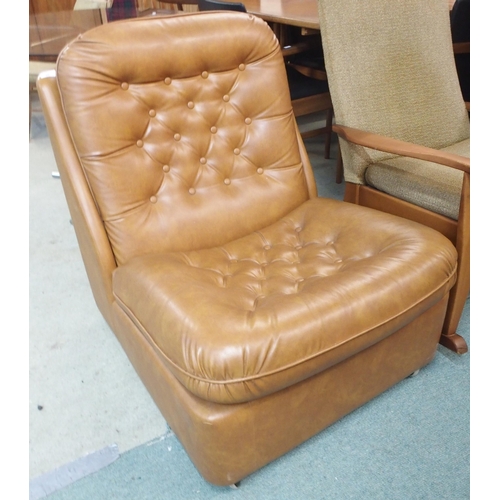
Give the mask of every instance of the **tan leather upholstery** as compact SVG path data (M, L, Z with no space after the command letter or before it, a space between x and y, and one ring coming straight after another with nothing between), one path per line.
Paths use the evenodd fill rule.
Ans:
M215 12L114 22L88 32L70 45L58 59L57 75L44 74L39 83L42 103L68 203L95 299L144 383L202 475L215 484L232 484L294 447L430 361L434 355L451 286L455 283L456 251L450 242L436 231L408 221L343 202L317 197L313 173L294 119L280 47L267 24L251 15Z
M68 122L119 265L142 253L183 250L218 245L247 234L274 221L308 199L308 194L297 143L288 148L276 147L296 132L287 94L281 91L287 83L277 42L270 46L268 40L249 44L249 39L255 40L256 29L251 22L239 35L231 50L222 52L208 72L205 53L211 54L218 42L196 38L191 46L180 47L174 42L164 45L161 34L165 28L160 23L141 35L141 43L158 50L155 65L147 64L140 50L131 52L127 44L128 31L113 23L107 32L95 31L93 46L83 40L65 52L59 61L58 79L63 97ZM168 24L174 40L181 37L184 19L174 19ZM257 74L267 90L256 99L256 93L248 91ZM106 123L110 114L117 120L105 135L95 123ZM76 61L86 69L75 74L72 66ZM116 43L108 47L103 39L112 36ZM242 188L255 194L251 197L241 197ZM175 209L180 216L173 218L167 215ZM217 19L197 21L217 24ZM224 219L218 218L223 206L225 213ZM217 204L206 203L215 197ZM188 56L188 51L199 56ZM265 57L271 51L274 57Z
M373 216L379 233L369 230L360 235L366 214L340 202L317 198L309 201L273 225L224 246L205 250L167 254L153 254L137 258L118 268L114 275L114 291L117 302L154 346L159 355L186 388L201 398L221 403L245 402L275 392L329 367L384 338L402 325L410 321L443 296L454 268L452 250L444 254L438 249L442 238L432 232L420 254L402 258L414 244L415 226L400 226L390 218ZM433 275L421 281L420 269L438 251ZM384 273L401 274L405 279L378 281L377 267ZM368 310L371 314L351 316L351 310ZM310 330L319 317L322 324ZM158 311L158 303L165 305Z

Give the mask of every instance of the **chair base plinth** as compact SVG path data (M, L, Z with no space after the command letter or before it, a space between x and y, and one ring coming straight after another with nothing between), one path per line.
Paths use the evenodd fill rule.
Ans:
M412 374L430 362L434 357L449 296L446 297L392 335L336 365L299 383L265 397L245 403L226 405L203 400L190 393L175 378L157 355L149 343L125 314L118 307L114 307L115 318L114 331L138 374L198 471L208 482L220 486L237 485L241 480L294 448L346 415Z
M459 335L455 333L453 334L445 335L441 335L439 343L450 350L458 354L464 354L468 352L468 347L466 342L464 338Z

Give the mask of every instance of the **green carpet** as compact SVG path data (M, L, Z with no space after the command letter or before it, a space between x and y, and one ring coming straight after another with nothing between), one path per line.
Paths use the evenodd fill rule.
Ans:
M317 499L393 500L442 499L458 500L469 498L470 460L469 432L470 402L470 354L459 356L439 346L435 359L415 377L407 379L333 425L296 449L243 480L237 490L212 486L203 480L190 461L177 439L168 429L162 438L125 453L110 465L48 496L49 500L124 500L213 499L224 498L265 500L270 499L302 500ZM468 301L459 328L459 332L469 343L470 306Z

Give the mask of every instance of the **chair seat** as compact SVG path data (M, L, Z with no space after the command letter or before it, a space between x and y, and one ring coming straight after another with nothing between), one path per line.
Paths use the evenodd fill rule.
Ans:
M457 220L458 218L463 177L463 172L430 162L424 163L420 160L406 157L398 157L369 165L365 173L365 178L368 185L386 193L450 218ZM441 150L468 157L470 148L470 140L468 139Z
M117 303L146 337L173 374L190 392L203 399L218 403L241 403L265 396L312 376L387 337L411 321L439 300L453 284L450 279L454 272L456 253L450 242L431 229L378 212L334 200L318 198L306 202L282 220L262 230L220 247L196 251L138 256L114 271L113 288Z

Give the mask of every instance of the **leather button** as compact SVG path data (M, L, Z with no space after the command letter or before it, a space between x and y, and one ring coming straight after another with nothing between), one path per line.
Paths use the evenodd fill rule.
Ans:
M138 146L136 147L142 148L144 143L143 142L142 140L137 140L136 145Z
M223 100L226 102L229 102L230 99L229 94L228 96L227 94L223 96Z
M235 155L239 155L240 154L240 150L239 148L235 148L233 152Z
M150 198L150 202L152 203L156 203L157 201L157 197L155 196L151 196Z
M245 119L245 123L248 125L252 123L252 119L248 117L246 118Z
M172 81L173 80L169 77L168 77L164 79L164 83L167 85L170 85Z
M262 168L258 168L257 171L258 174L262 174L263 173L263 169Z
M201 75L203 79L204 77L204 79L208 78L208 73L207 71L203 71Z
M213 132L213 134L217 133L217 127L213 126L212 126L210 130L212 134Z
M154 110L150 110L149 112L149 116L152 117L156 116L156 111Z
M294 230L298 233L302 231L302 228L300 227L298 227Z
M182 138L181 137L179 133L175 133L177 134L174 134L174 140L178 141Z
M206 158L205 157L201 157L200 159L200 163L202 164L206 164L207 162Z
M229 185L231 184L231 180L227 178L225 180L224 178L224 183L225 185Z
M196 192L195 188L190 188L188 192L190 193L188 194L194 195Z
M264 250L270 250L271 248L271 246L270 245L266 245L262 248L264 248Z
M166 173L170 171L170 166L166 165L165 164L162 168L165 173L166 171Z
M240 71L246 70L245 69L245 63L244 65L243 63L238 66L238 67Z
M122 84L121 82L121 87L123 90L127 90L129 88L129 84L125 82L123 82Z
M190 101L189 101L187 105L189 109L193 109L194 107L194 102Z

